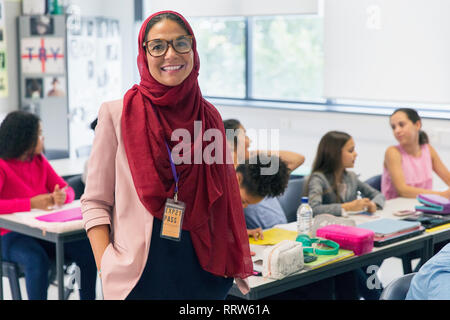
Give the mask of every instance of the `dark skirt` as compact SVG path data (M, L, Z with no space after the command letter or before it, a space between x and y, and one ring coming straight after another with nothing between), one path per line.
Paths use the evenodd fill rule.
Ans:
M202 269L199 263L188 231L182 230L181 240L179 242L162 238L160 236L161 224L161 220L154 218L152 235L148 259L141 278L128 296L127 300L159 299L178 300L195 300L199 299L206 300L221 300L225 299L233 283L233 279L216 276Z

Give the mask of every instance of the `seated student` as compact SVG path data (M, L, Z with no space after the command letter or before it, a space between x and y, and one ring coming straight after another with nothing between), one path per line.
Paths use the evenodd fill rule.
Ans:
M345 170L353 167L357 156L355 149L355 144L351 136L346 133L337 131L330 131L324 135L320 141L315 159L313 165L311 174L306 183L306 193L309 199L309 203L313 211L314 216L325 213L346 217L349 211L368 211L372 213L384 206L385 200L384 196L379 192L367 184L359 180L355 173ZM359 292L367 299L377 299L382 291L378 290L368 290L366 284L367 276L361 268L356 271L343 274L336 277L336 283L337 295L350 299L358 298ZM356 283L359 289L351 286ZM360 192L361 199L357 199Z
M34 209L49 210L54 206L59 206L74 201L74 191L61 177L57 175L46 159L42 154L44 144L40 120L33 114L21 111L15 111L8 114L0 126L0 214L27 211ZM2 259L20 264L24 269L26 286L29 300L37 299L42 300L47 299L47 292L49 283L48 274L50 266L50 257L54 257L56 252L55 245L49 242L4 229L0 229L2 250ZM88 239L63 244L66 257L74 261L81 270L80 299L95 299L96 267Z
M443 248L422 266L418 272L412 279L406 298L406 300L450 300L450 243L447 243Z
M253 205L259 203L266 197L275 197L283 193L288 183L289 177L289 171L285 163L276 156L270 156L270 163L268 159L260 160L266 156L263 155L251 156L249 160L242 164L239 164L236 168L236 172L240 190L242 205L244 209L249 205ZM263 239L262 228L255 228L253 229L248 229L248 234L256 239ZM269 168L278 162L278 168L275 168L273 174L266 174L261 170Z
M277 224L282 224L287 223L285 215L278 200L273 196L267 196L256 204L250 205L244 209L246 223L249 230L255 230L259 233L264 229L270 228ZM237 119L229 119L224 121L224 125L227 135L227 141L230 148L236 168L239 162L259 153L261 151L248 151L251 142L250 138L246 135L246 131L242 124ZM302 164L305 159L303 155L294 152L281 150L276 152L270 151L264 151L268 155L277 153L282 161L286 163L289 172L286 174L288 175Z
M399 197L414 198L421 193L429 193L441 195L446 198L450 198L450 188L444 191L436 191L432 190L432 175L433 171L450 187L450 172L441 160L435 149L429 144L428 137L425 132L421 130L422 126L421 118L415 110L407 108L401 108L394 111L390 118L390 122L395 138L399 143L398 145L389 147L385 153L384 164L381 187L383 193L387 199Z
M309 199L309 203L313 210L314 216L322 213L326 213L346 217L348 211L359 211L366 210L372 213L379 209L383 208L385 201L384 196L378 191L366 183L360 181L355 173L345 170L348 168L353 168L357 155L355 148L355 144L351 136L346 133L337 131L330 131L321 138L313 165L312 172L307 182L307 194ZM361 199L357 199L360 191Z

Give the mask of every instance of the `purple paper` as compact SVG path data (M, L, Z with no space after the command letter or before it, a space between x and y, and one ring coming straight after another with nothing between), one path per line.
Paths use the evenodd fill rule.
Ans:
M82 218L81 208L77 207L78 208L74 208L56 212L36 217L37 220L48 222L63 222L77 220L81 220Z

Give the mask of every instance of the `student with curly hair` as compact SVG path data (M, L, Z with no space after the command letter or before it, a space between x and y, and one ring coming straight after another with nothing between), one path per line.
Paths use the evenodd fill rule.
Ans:
M284 191L287 185L289 178L289 170L285 162L276 156L271 156L257 155L252 157L243 164L238 165L236 169L237 176L241 193L241 197L243 206L245 208L250 204L258 203L265 197L275 197L281 195ZM274 165L278 167L271 171L269 167ZM265 174L264 169L269 169Z
M283 176L286 180L286 185L275 194L268 194L259 201L251 203L244 208L245 218L249 234L257 238L262 238L262 230L270 228L277 224L283 224L288 222L281 206L276 197L284 193L290 173L304 163L305 157L298 153L284 150L276 151L265 151L263 152L259 150L251 151L248 150L251 142L250 138L246 135L246 130L242 124L236 119L228 119L224 121L224 126L227 136L227 140L232 156L235 167L238 167L240 163L245 163L249 158L259 154L266 154L269 156L273 154L277 154L280 160L285 164L286 172L279 172L278 177ZM283 169L280 166L280 171Z
M255 205L267 198L273 198L282 194L287 186L289 178L289 170L286 164L279 157L275 156L256 155L247 160L244 164L239 164L236 169L242 203L245 212L246 208L250 205ZM251 228L247 230L248 235L256 239L263 239L262 227ZM275 169L270 167L276 165Z
M33 209L50 210L53 206L57 206L72 202L75 195L73 190L53 169L43 154L44 142L41 125L39 118L33 114L21 111L15 111L8 114L1 124L0 129L0 214L28 211ZM2 259L17 263L24 268L27 292L29 300L46 300L49 282L48 275L50 265L50 257L55 255L55 244L4 229L0 229L2 252ZM82 270L81 274L80 295L81 299L95 299L96 269L94 259L89 247L89 243L87 239L64 244L65 255L75 262Z

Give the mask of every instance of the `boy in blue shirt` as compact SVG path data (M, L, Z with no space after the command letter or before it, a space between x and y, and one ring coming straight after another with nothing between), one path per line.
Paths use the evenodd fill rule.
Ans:
M424 264L413 278L405 300L450 300L450 243L449 243L444 247L434 256Z

